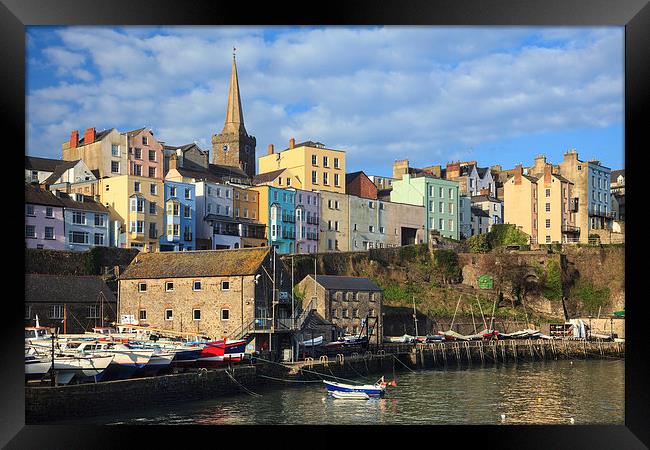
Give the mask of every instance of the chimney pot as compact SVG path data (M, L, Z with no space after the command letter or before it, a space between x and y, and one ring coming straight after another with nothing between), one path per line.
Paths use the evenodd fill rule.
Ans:
M521 184L522 174L523 173L522 166L523 165L519 164L515 166L514 175L514 183L515 185L519 185Z
M274 145L272 144L268 144L268 155L270 155L274 153Z
M292 138L290 138L289 143L289 149L293 149L295 146L295 140L292 136Z

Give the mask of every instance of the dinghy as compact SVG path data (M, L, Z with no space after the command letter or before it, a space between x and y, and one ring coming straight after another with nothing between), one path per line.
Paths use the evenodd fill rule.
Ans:
M339 399L362 400L367 400L371 398L367 393L363 392L350 392L338 391L334 391L331 393L334 398Z

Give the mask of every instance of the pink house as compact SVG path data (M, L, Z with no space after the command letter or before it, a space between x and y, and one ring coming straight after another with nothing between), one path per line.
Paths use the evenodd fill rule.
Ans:
M52 192L43 190L37 185L25 184L25 242L27 248L31 248L65 250L64 217L63 212L64 204Z
M150 129L146 128L142 128L125 133L127 136L129 174L139 176L162 179L164 178L163 167L163 143L157 140Z

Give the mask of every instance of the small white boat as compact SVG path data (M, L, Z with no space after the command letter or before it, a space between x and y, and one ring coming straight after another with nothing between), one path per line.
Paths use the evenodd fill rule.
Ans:
M109 354L103 355L97 354L90 356L56 356L54 360L54 368L57 378L57 384L67 384L75 377L81 380L91 378L98 380L103 373L107 368L114 358L114 354Z
M315 338L308 340L302 342L301 345L306 347L317 346L321 345L323 342L323 336L320 336Z
M25 355L25 376L26 380L30 381L34 380L39 382L47 374L51 367L51 359L44 358L40 358L36 356L32 355Z
M367 400L371 398L367 393L363 392L352 392L336 391L332 391L331 394L334 398L339 399L362 400Z

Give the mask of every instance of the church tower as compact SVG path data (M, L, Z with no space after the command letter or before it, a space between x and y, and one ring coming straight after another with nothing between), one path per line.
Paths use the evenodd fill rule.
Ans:
M243 114L239 89L235 55L233 51L233 58L225 121L224 126L221 132L212 136L213 156L213 163L215 164L239 167L252 178L256 172L256 160L255 156L256 138L247 134L244 124Z

